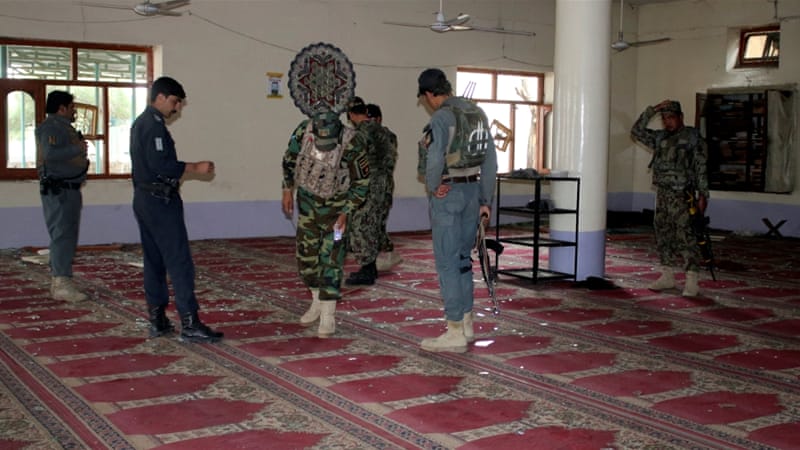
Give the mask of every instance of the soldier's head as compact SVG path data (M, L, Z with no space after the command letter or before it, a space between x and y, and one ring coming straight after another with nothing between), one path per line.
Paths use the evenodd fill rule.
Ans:
M57 114L65 117L73 121L75 120L75 115L76 113L73 94L65 91L60 91L56 90L49 93L46 102L46 114Z
M334 149L338 145L341 132L343 126L338 116L335 112L327 110L316 112L312 117L312 132L314 136L316 148L322 151L328 151Z
M382 124L382 114L381 110L379 106L375 104L369 104L366 106L367 112L367 118L375 121Z
M185 92L181 84L173 78L167 77L161 77L153 82L150 91L150 98L151 104L165 116L168 118L173 114L181 110L186 96Z
M680 103L676 101L671 101L665 103L660 110L663 126L665 130L672 132L678 130L684 126L683 121L683 115Z
M452 87L442 70L434 68L423 70L418 78L418 88L417 97L425 106L435 111L446 98L452 95Z
M347 107L348 119L355 125L357 125L363 121L367 119L367 107L364 101L361 97L355 96L348 101Z

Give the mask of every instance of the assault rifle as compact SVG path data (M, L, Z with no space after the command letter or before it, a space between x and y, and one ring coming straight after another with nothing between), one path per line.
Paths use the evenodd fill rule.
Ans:
M716 281L714 269L715 263L711 245L711 241L708 229L710 218L701 213L697 207L697 200L695 196L695 190L684 190L689 212L692 230L695 236L697 244L700 250L701 258L701 262L711 274L713 280Z
M488 290L493 306L493 314L499 314L499 307L495 291L495 287L497 280L497 267L492 265L490 255L488 251L490 248L495 254L495 261L497 261L497 257L504 249L503 245L496 240L485 237L485 229L484 220L488 221L488 216L482 215L479 220L475 246L477 248L482 274Z

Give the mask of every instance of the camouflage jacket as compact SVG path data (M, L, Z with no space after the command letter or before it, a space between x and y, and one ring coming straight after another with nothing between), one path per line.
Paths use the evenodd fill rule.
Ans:
M640 116L632 128L631 137L654 151L649 165L653 173L653 184L658 187L678 191L686 189L694 189L708 198L709 193L707 173L707 152L705 140L696 128L685 126L673 132L661 129L657 131L646 127L653 117L658 114L650 105Z
M343 146L343 153L340 162L341 166L347 169L349 176L349 187L339 192L329 200L332 205L339 209L340 213L348 213L362 204L367 194L369 183L369 161L367 155L367 149L354 137L340 144ZM285 189L304 188L295 184L296 168L298 156L302 148L303 140L307 130L308 120L303 120L292 134L282 160L283 176L282 187ZM351 133L343 133L349 136Z
M394 170L397 158L397 136L387 128L374 121L365 121L356 129L363 130L370 135L364 139L369 141L370 148L369 153L370 172L373 176L384 177L391 177Z

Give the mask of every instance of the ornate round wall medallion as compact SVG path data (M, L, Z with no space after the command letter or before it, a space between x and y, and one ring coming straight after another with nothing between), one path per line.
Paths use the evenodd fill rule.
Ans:
M352 64L342 50L330 44L320 42L308 45L299 52L291 64L288 76L289 90L295 104L304 114L311 116L315 112L322 109L329 109L338 113L345 110L348 99L354 95L355 89L355 75Z

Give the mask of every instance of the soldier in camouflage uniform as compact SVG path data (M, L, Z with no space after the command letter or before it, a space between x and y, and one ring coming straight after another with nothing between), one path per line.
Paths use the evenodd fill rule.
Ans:
M354 212L351 222L351 231L348 235L348 246L350 252L361 267L359 271L351 273L346 281L347 285L373 285L378 275L376 261L380 248L382 233L381 224L388 212L383 209L387 188L387 175L388 166L393 166L390 146L380 124L368 118L367 107L360 97L355 97L349 102L348 109L349 120L355 125L356 134L352 141L366 149L370 167L369 188L365 202ZM390 171L388 177L392 177Z
M345 255L345 246L343 236L348 232L347 217L364 201L368 187L369 166L365 148L356 142L351 142L352 134L344 128L336 113L329 111L323 111L304 121L294 130L283 158L283 186L282 208L287 217L292 217L294 210L294 191L297 196L298 217L296 254L300 276L312 293L312 304L301 318L300 323L307 326L320 319L318 335L323 338L331 336L335 331L335 317L336 301L341 298L341 285Z
M396 135L387 127L382 124L382 112L379 106L375 104L367 104L367 119L377 122L381 127L381 136L376 146L383 149L380 153L383 161L381 168L382 176L378 182L379 186L378 190L383 193L383 198L379 205L380 222L379 251L385 257L378 257L377 266L378 271L388 270L403 261L401 257L394 252L394 246L387 232L387 221L393 203L394 181L393 175L398 156L398 143Z
M653 183L656 188L656 204L654 222L656 242L662 268L660 278L648 287L654 290L670 289L675 286L673 265L678 258L683 259L686 281L682 295L689 297L698 295L698 271L701 260L701 254L691 227L691 218L686 193L694 195L697 199L697 208L701 214L705 211L709 195L706 162L708 157L705 142L696 128L684 126L680 102L665 100L655 106L648 106L635 123L631 132L633 138L653 150L653 156L649 166L653 173ZM657 113L661 114L663 129L655 130L647 128L648 123Z

